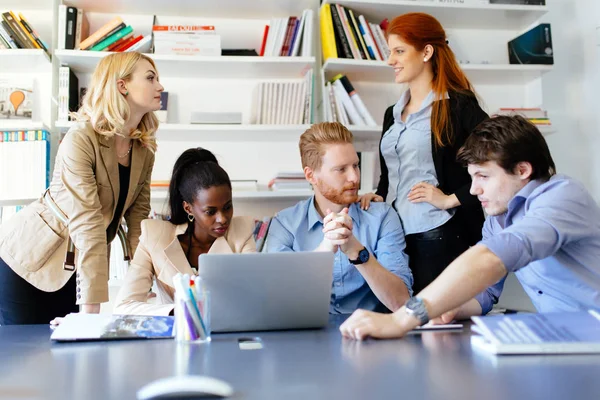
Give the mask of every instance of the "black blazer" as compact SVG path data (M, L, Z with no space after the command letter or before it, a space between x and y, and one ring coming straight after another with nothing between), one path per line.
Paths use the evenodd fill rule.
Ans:
M449 93L449 99L442 101L450 101L450 106L454 143L440 147L436 145L434 135L431 135L431 141L433 160L440 189L447 195L454 193L457 197L461 204L456 210L455 216L460 226L464 228L464 232L472 246L481 239L484 217L481 205L476 196L470 194L471 179L465 168L455 160L458 150L465 142L471 131L481 122L489 117L480 107L475 96L455 93ZM389 183L387 166L380 150L380 153L381 176L376 193L386 199ZM383 136L394 123L393 110L394 104L385 111L383 126L382 137L379 144L380 149Z

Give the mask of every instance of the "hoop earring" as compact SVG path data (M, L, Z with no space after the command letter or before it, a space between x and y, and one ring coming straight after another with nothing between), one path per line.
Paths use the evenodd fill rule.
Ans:
M194 219L194 215L190 214L189 213L187 217L190 223L194 221L195 217Z

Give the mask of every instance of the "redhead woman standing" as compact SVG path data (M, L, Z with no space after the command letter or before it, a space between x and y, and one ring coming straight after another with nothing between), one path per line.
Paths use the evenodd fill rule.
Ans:
M469 193L471 181L466 169L456 161L456 154L475 126L488 117L479 105L471 84L461 69L447 41L444 29L434 17L423 13L408 13L395 18L388 26L387 37L391 54L387 63L394 69L396 83L407 84L408 88L402 95L397 103L386 110L380 147L381 176L376 193L363 196L361 202L364 209L372 201L386 201L396 209L402 221L406 236L406 249L414 279L413 292L417 293L435 279L452 260L480 240L484 217L478 199Z
M53 318L77 311L99 313L101 303L108 301L108 244L116 237L123 216L127 224L127 238L133 253L139 240L141 221L148 216L150 209L150 182L156 146L154 134L159 124L152 111L160 109L160 94L163 90L153 61L139 52L109 54L100 61L94 72L82 106L75 115L77 122L67 133L58 150L51 184L42 197L24 209L0 227L0 325L48 323Z

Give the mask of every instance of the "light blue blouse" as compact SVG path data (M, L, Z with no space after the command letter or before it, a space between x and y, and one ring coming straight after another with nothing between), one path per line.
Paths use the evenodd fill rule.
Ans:
M402 122L401 115L403 110L410 99L410 93L407 89L393 108L394 123L384 135L382 140L380 149L388 169L389 187L386 201L395 208L399 215L406 234L422 233L442 225L452 218L454 210L441 210L428 203L411 203L407 197L412 187L417 183L424 182L437 186L438 182L431 147L431 126L430 122L434 97L433 90L428 95L417 112L408 115L406 122Z

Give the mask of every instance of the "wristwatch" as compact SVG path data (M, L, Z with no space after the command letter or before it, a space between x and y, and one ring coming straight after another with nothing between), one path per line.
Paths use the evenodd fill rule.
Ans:
M358 258L354 260L349 260L350 263L354 265L359 265L365 263L369 260L370 256L369 252L366 248L362 247L364 248L358 252Z
M415 297L411 297L405 304L405 309L407 314L415 317L420 321L420 325L425 325L429 320L429 316L425 304L421 298Z

